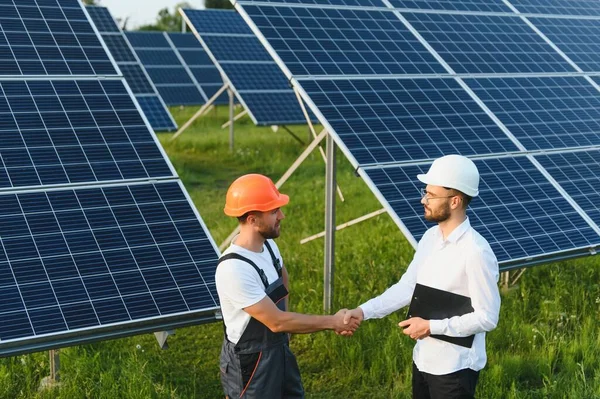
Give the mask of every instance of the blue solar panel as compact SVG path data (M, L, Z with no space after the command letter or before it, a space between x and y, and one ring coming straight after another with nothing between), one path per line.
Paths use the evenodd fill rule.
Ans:
M563 153L547 155L539 155L535 157L576 203L599 227L600 225L600 150L594 150L592 151Z
M61 80L45 81L34 80L30 81L0 81L0 126L3 136L0 146L0 156L3 161L0 171L0 188L63 184L83 182L97 182L128 179L143 179L161 177L173 177L173 173L121 81L117 80L81 80L77 81Z
M229 81L240 100L245 106L254 122L261 125L305 123L306 120L297 99L284 74L258 39L250 30L242 18L236 13L232 11L214 10L184 10L185 16L208 53L216 62Z
M541 150L600 145L600 96L597 89L583 77L520 77L514 78L469 79L465 80L475 93L528 150Z
M504 16L419 13L402 13L406 18L424 38L440 55L456 73L531 73L554 72L576 72L573 68L549 45L519 17Z
M137 59L121 34L116 35L112 34L111 35L105 34L102 36L111 54L115 60L118 64L123 63L137 63Z
M598 20L566 18L536 18L530 17L529 20L578 66L582 70L586 72L600 72L600 28Z
M151 83L139 64L123 64L125 65L120 65L120 69L129 85L135 95L142 94L149 94L157 96ZM163 105L164 112L168 112Z
M369 79L365 80L324 80L302 81L301 85L337 135L359 164L411 161L436 158L445 154L455 153L464 155L487 154L519 150L491 119L460 86L454 79Z
M44 335L88 330L116 323L124 324L182 312L197 312L218 306L214 280L214 271L217 259L216 251L196 216L179 182L167 182L89 188L67 189L0 195L0 202L3 216L0 220L0 290L2 297L0 304L0 339L3 345L16 341Z
M132 48L112 17L109 11L105 7L89 6L87 9L94 23L101 34L110 52L117 63L127 82L139 102L142 103L143 96L145 105L141 107L153 129L158 131L163 130L175 130L177 126L159 95L158 91L153 85L145 71L134 53Z
M106 7L92 6L86 7L86 9L92 20L97 28L99 32L110 32L119 33L121 32L120 28L116 24L114 18Z
M250 4L243 7L293 75L415 74L428 73L445 73L444 69L406 27L394 13L386 11L288 7L256 6Z
M212 36L201 34L202 39L210 50L210 51L219 62L219 64L229 61L258 62L266 62L275 64L272 58L258 39L254 35L246 36Z
M522 13L548 14L563 15L590 16L600 16L600 3L596 0L513 0L509 1Z
M318 5L344 6L363 7L387 7L382 0L263 0L255 0L258 2L275 3L295 4Z
M489 242L501 265L501 269L508 266L509 262L526 261L531 258L567 251L579 250L579 254L585 253L590 246L600 244L600 237L530 161L525 157L515 157L475 161L481 175L480 195L472 201L469 211L471 225ZM384 199L392 208L415 239L419 240L427 229L434 225L424 221L420 190L424 186L416 178L417 174L426 172L429 165L421 166L400 166L365 170L367 175Z
M199 85L201 86L207 98L211 98L224 84L220 73L193 33L167 33L170 39L184 61L188 65L189 69ZM228 104L229 100L227 92L223 92L215 101L214 104Z
M495 0L462 0L458 1L454 0L389 0L389 3L395 8L430 10L464 11L491 12L512 12L510 8L501 1Z
M171 105L195 105L204 104L208 99L206 94L195 79L194 75L178 56L177 50L172 46L165 32L126 32L126 36L166 104Z
M2 39L0 45L0 75L115 75L116 71L77 0L61 1L60 3L32 0L15 4L3 2L0 6L0 30Z

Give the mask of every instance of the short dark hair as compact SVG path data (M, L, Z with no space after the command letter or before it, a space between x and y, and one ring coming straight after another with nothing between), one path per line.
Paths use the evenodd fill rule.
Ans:
M473 197L470 196L456 189L455 189L448 187L444 187L445 189L450 190L457 194L455 194L455 195L460 197L462 201L463 205L463 209L467 209L467 208L471 201Z
M251 215L256 215L262 213L259 211L249 211L244 214L240 216L237 218L239 222L239 223L243 224L247 222L248 217Z

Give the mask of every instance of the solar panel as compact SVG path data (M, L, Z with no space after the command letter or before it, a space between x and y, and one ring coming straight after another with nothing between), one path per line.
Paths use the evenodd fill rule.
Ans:
M254 123L259 125L302 124L306 121L295 94L284 75L271 56L237 13L226 10L182 10L184 17L217 67L230 83L232 89L249 114Z
M543 150L600 145L600 97L597 89L583 77L517 77L511 78L465 79L466 83L522 144L528 150Z
M164 158L155 138L150 133L123 83L119 80L20 80L16 81L0 81L0 127L4 137L0 143L0 156L3 162L0 166L0 188L8 188L90 182L167 177L173 177L174 173Z
M501 1L493 0L462 0L458 1L452 0L389 0L389 3L395 8L427 10L465 11L478 12L512 12L510 8Z
M187 67L178 56L177 52L171 45L165 33L161 32L126 32L125 35L131 44L140 60L166 104L171 105L196 105L203 104L209 99Z
M490 159L475 161L481 177L479 197L471 203L468 213L471 224L489 243L503 269L526 262L531 258L560 256L561 251L575 251L585 255L590 246L600 245L600 237L594 230L526 157L519 157ZM420 166L397 166L365 170L365 175L371 180L373 188L392 209L415 240L419 240L428 228L434 226L424 220L420 194L423 184L416 179L416 174L428 172L429 164Z
M444 69L417 39L392 12L369 10L262 6L244 5L244 9L293 75L331 75L422 74L445 73Z
M564 15L587 16L600 16L600 5L598 1L594 0L510 0L511 4L515 6L520 12L524 13L547 14Z
M116 75L116 71L77 0L63 0L59 2L39 0L31 0L15 4L4 2L0 5L0 12L2 39L0 55L0 75L20 76L25 75Z
M208 98L212 98L215 93L224 85L223 81L219 72L194 35L190 33L177 33L169 32L168 35L171 41L189 68L194 77L205 93ZM228 93L224 92L213 103L217 105L229 103Z
M61 75L44 76L35 72L30 75L2 77L0 84L0 187L0 357L213 321L218 305L214 281L218 250L184 189L122 76L116 74L116 64L101 45L89 64L106 59L113 73L108 77L98 68L90 71L91 76L74 76L71 69ZM63 27L73 27L72 38L83 45L70 48L80 51L92 42L101 43L81 4L74 0L61 0L61 8L52 0L38 0L16 8L21 22L30 30L11 36L11 45L26 43L39 25L26 20L38 11L47 16L46 23L64 18ZM5 14L0 14L0 23L6 34Z
M490 242L503 270L589 254L600 245L600 228L597 220L598 200L597 182L600 141L598 76L585 76L555 48L559 48L585 71L597 71L594 18L599 2L519 0L513 3L521 12L560 13L589 16L572 19L515 14L509 2L486 0L459 1L387 0L385 10L364 3L295 1L266 3L243 0L235 2L235 7L271 53L275 54L288 78L370 187L414 246L428 227L423 218L417 174L425 172L434 158L454 153L473 157L482 175L481 194L470 206L471 224ZM566 184L574 175L578 182L588 178L591 184L580 192L573 184ZM546 33L546 38L528 23ZM559 174L569 170L569 179Z
M410 23L442 57L456 73L534 73L557 72L576 72L573 68L532 29L520 17L491 15L414 13L402 13Z
M158 131L163 130L171 131L177 128L176 124L152 83L149 77L136 57L130 45L106 7L90 6L87 9L89 14L104 40L111 54L115 60L138 101L146 105L141 108L154 130ZM150 108L148 104L154 104Z
M184 312L194 312L216 306L216 291L214 285L214 268L217 260L214 249L183 190L180 182L165 182L12 193L0 195L3 216L0 220L0 286L2 294L0 304L0 346L49 334L77 332L83 336L91 329L139 320L146 320Z
M301 81L302 86L328 123L355 160L354 166L367 164L412 161L435 158L444 154L455 153L466 155L486 154L518 151L517 147L485 113L454 79L404 79L322 80Z
M543 155L539 155L535 157L551 175L569 195L597 225L600 225L600 150L591 150L593 151L573 152Z
M566 18L537 18L529 17L528 19L563 52L582 70L586 72L600 72L600 28L597 20Z

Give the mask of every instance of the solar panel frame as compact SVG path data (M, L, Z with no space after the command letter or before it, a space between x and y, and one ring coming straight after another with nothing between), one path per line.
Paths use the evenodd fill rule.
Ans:
M96 6L87 6L86 9L94 23L101 27L96 26L107 47L138 100L144 103L143 112L155 131L172 131L177 129L176 123L159 93L129 42L106 7ZM155 105L151 107L147 106L151 103Z

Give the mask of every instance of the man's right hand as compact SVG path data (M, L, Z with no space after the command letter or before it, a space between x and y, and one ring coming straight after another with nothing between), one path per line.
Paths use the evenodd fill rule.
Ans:
M358 307L350 310L346 310L343 319L343 323L346 325L350 325L357 322L359 326L361 322L362 322L364 318L364 314L361 308ZM345 330L345 331L336 332L337 334L345 336L352 336L352 331Z
M351 336L356 329L360 326L360 320L353 318L348 317L348 320L346 320L346 316L349 311L346 309L340 309L334 316L334 331L339 335Z

